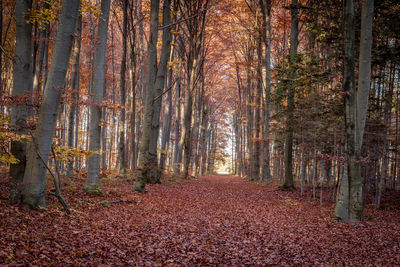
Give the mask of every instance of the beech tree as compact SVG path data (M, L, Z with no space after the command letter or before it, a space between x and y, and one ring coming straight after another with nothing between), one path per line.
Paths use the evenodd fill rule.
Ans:
M121 113L121 119L119 129L119 153L120 175L125 178L126 174L127 163L126 159L125 138L125 125L126 111L125 113L126 105L126 77L127 59L128 25L128 0L122 0L123 15L122 34L122 51L123 49L121 61L120 80L120 102L122 106Z
M363 199L361 169L361 156L362 136L364 129L370 84L369 83L370 79L372 35L373 0L369 0L364 3L362 9L361 35L360 52L360 61L358 91L355 84L354 41L355 36L354 7L353 1L346 0L344 6L344 48L343 89L345 94L346 145L347 163L344 174L340 183L339 191L335 209L335 220L340 221L363 221Z
M88 173L84 189L86 191L95 193L101 191L100 186L100 167L101 129L102 107L100 106L103 99L103 95L105 83L105 59L107 40L107 33L109 18L110 5L111 1L109 0L102 0L101 5L101 14L99 21L97 36L94 70L93 90L91 98L93 102L90 108L89 131L90 135L89 140L89 150L95 152L95 153L88 158Z
M48 161L53 140L54 133L57 121L57 115L59 108L61 97L67 71L73 39L73 35L80 2L79 0L69 0L63 2L54 50L52 58L52 63L49 72L44 92L43 101L40 107L37 126L34 134L24 175L23 204L33 208L45 206L46 168Z
M135 181L134 191L145 192L145 186L149 177L149 172L153 169L157 168L156 161L157 155L151 154L150 145L152 133L152 124L154 111L153 106L153 102L155 95L155 83L157 72L157 53L158 31L158 24L159 8L160 0L151 0L150 19L150 35L148 45L147 68L148 66L145 90L146 91L145 100L142 134L139 149L139 157L138 170Z
M32 64L32 44L31 40L32 36L32 25L28 21L29 11L32 6L32 0L16 0L16 43L13 70L13 89L12 96L20 99L17 103L13 105L12 111L11 126L15 129L15 133L19 135L28 134L28 116L31 115L30 108L22 103L24 96L28 96L31 95L33 78L32 73L33 69ZM11 147L10 152L15 158L17 162L13 162L10 166L11 187L9 200L11 204L17 204L21 202L21 197L22 183L24 175L26 163L27 143L21 140L11 141Z
M290 189L294 188L293 167L293 144L294 122L295 97L296 81L296 68L298 41L298 8L299 8L297 0L293 0L290 7L291 13L291 23L290 46L289 71L288 80L286 84L288 92L287 99L287 116L286 125L285 148L284 158L285 160L285 179L282 187L285 188Z

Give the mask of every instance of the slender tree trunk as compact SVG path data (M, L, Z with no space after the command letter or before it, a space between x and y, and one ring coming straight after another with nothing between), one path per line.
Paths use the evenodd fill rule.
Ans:
M359 64L358 87L357 93L358 117L359 140L360 148L361 149L363 141L363 135L365 126L367 109L368 107L368 99L370 90L371 68L371 59L372 39L373 41L372 32L372 22L374 14L374 0L367 0L362 4L361 33Z
M296 81L295 83L296 73L296 69L295 64L297 60L298 34L299 34L298 25L298 0L292 0L291 9L291 25L290 48L290 60L289 73L288 90L288 94L287 119L286 130L285 147L285 151L284 155L285 161L285 178L284 183L282 187L288 189L294 189L293 168L293 141L294 123L295 95Z
M206 155L207 149L207 141L206 143L207 137L207 130L209 118L209 113L208 115L209 109L209 103L208 99L204 99L203 101L203 105L202 116L203 117L201 125L201 160L202 158L200 175L204 175L205 173L206 168L206 163L207 153Z
M30 95L32 90L32 64L33 60L32 55L32 44L31 40L32 32L32 25L26 22L27 18L25 17L32 6L32 0L16 0L16 44L13 68L13 87L12 96L16 98L23 98L24 95ZM11 141L11 154L15 157L18 162L10 165L10 178L11 182L10 195L9 204L18 204L22 201L21 195L22 185L26 164L27 143L23 141ZM30 114L28 105L14 104L12 108L11 120L11 124L16 134L19 135L27 134L27 118Z
M109 18L110 4L110 0L101 0L101 16L99 19L96 45L94 69L92 97L91 98L93 102L90 108L89 133L89 150L97 152L88 158L88 173L84 188L84 191L92 193L97 193L101 192L99 174L100 176L100 162L101 156L99 152L101 152L101 126L100 124L102 116L102 107L100 105L103 99L105 83L105 70L106 66L105 61L107 42L107 34Z
M254 174L254 180L262 180L262 177L260 175L260 161L263 160L263 151L260 149L262 148L260 140L260 133L262 130L261 112L262 106L262 97L263 93L262 84L262 75L263 77L262 70L262 35L257 36L257 81L255 93L255 105L254 110L255 114L254 129L254 136L256 141L254 143L255 147L253 152L254 166L255 173Z
M192 149L191 134L192 129L191 124L192 124L193 98L193 93L195 85L195 72L197 68L197 60L195 55L192 57L196 58L191 62L193 63L189 63L188 71L189 75L188 76L188 89L186 101L185 105L184 122L182 130L181 139L181 143L183 143L184 152L184 156L183 177L188 179L189 175L189 168Z
M78 15L78 19L76 27L74 45L72 53L71 81L71 100L69 116L68 123L69 123L68 130L68 147L75 147L74 136L74 127L78 127L78 124L76 124L77 111L78 99L78 94L80 86L80 69L79 71L80 65L80 54L81 44L82 22L82 17ZM73 167L74 161L69 161L67 168L67 176L73 176Z
M168 94L168 98L165 113L165 117L163 127L163 131L161 143L160 169L165 171L166 167L167 151L169 146L168 146L170 138L171 127L173 110L173 94L172 96L173 91L171 87L173 86L172 82L173 76L173 71L172 66L169 70L168 80L167 85L167 89L169 90ZM173 61L173 57L174 51L172 50L170 54L170 61Z
M302 159L301 176L301 193L302 197L304 195L304 191L306 175L307 167L308 163L308 159L306 154L304 150L304 147L302 147Z
M248 63L247 72L247 77L246 100L246 117L247 121L246 126L247 137L248 157L247 180L252 181L256 180L256 173L254 161L255 159L253 158L255 146L253 139L254 118L252 105L253 97L252 93L253 89L252 82L252 74L250 68L251 67ZM248 57L247 59L250 64L253 59L252 51L248 51ZM251 49L253 48L248 48Z
M74 30L80 2L79 0L70 0L63 2L57 36L52 58L52 62L48 76L48 78L44 92L43 101L39 111L38 123L36 129L33 140L32 148L30 150L24 177L24 181L23 203L31 208L35 208L39 206L44 207L45 203L46 171L45 165L48 161L55 129L57 121L56 121L62 93L61 89L64 85L72 46Z
M136 32L133 28L133 24L130 31L132 35L131 48L130 57L131 67L130 65L131 92L132 96L131 99L131 122L130 120L131 128L131 142L130 146L131 152L131 170L137 169L136 168L137 158L135 153L136 143L136 100L136 51L135 47L136 37Z
M270 167L270 154L269 143L270 120L271 98L271 67L270 69L271 61L271 0L260 0L260 5L262 10L263 16L263 36L265 47L265 57L264 66L266 70L266 76L264 84L263 113L263 121L264 125L263 132L263 161L261 174L262 180L268 183L272 183L272 179Z
M125 127L126 105L126 60L127 56L128 20L128 0L122 0L123 12L123 23L122 36L123 34L122 43L122 49L123 51L121 60L120 79L120 103L122 107L121 112L121 120L119 123L119 150L120 176L125 178L126 174L127 162L126 163L125 138Z
M46 43L47 29L40 29L39 36L39 41L38 54L35 67L33 79L33 92L39 92L40 84L40 80L42 75L43 63L45 52L46 47L47 49Z
M181 166L182 157L183 143L180 142L181 138L180 139L181 131L181 126L182 116L184 112L184 107L183 103L184 99L184 90L182 90L181 85L181 81L179 77L177 83L176 89L177 88L176 98L177 102L176 109L175 132L175 137L174 158L174 174L176 175L180 172Z

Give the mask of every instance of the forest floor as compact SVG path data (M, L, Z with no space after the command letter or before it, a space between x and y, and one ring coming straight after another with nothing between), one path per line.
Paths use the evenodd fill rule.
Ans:
M198 179L147 186L148 194L132 193L132 181L110 178L103 181L103 196L86 195L79 192L83 182L77 178L66 182L63 192L74 214L66 215L54 198L49 198L47 210L43 212L27 210L18 206L7 206L5 198L5 179L0 181L0 265L34 264L45 265L113 265L162 266L166 265L181 266L285 266L290 265L313 266L392 266L400 264L400 224L399 191L392 196L393 204L387 204L387 210L377 210L371 205L365 205L366 220L362 223L333 223L332 218L334 206L327 192L322 207L317 200L311 200L309 191L305 197L301 197L299 192L278 191L259 183L249 182L235 176L206 176Z

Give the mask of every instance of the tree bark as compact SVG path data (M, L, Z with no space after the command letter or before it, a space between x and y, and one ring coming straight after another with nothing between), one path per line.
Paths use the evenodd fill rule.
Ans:
M31 208L44 207L45 203L46 171L45 165L48 161L57 120L57 116L62 93L60 89L64 86L72 45L74 30L80 2L79 0L71 0L63 2L56 40L52 58L52 62L44 92L43 101L39 111L38 123L36 129L33 139L34 145L30 151L24 176L24 181L23 203Z
M128 18L128 0L123 0L123 23L122 36L123 34L122 43L122 49L123 51L121 60L120 79L120 103L122 107L121 112L121 120L119 123L119 156L120 176L125 178L126 174L127 163L126 160L125 132L126 102L126 69L127 65L126 64L127 52Z
M100 105L103 99L105 80L105 70L106 64L105 60L107 44L107 37L110 6L110 0L101 0L101 15L99 19L96 45L95 52L95 57L93 81L93 86L91 94L92 105L90 107L89 132L89 151L97 152L88 158L88 169L87 178L84 187L84 191L91 193L97 193L101 192L99 174L100 176L101 142L101 126L100 124L102 116L102 108Z
M136 32L133 28L133 26L132 26L130 31L132 36L130 56L130 60L131 66L130 65L131 93L131 118L130 122L131 126L131 141L130 146L131 152L131 170L137 169L136 168L137 158L135 153L136 147L136 91L136 50L135 46L136 38Z
M181 124L182 118L184 111L184 90L182 90L181 85L181 80L182 79L178 78L176 89L176 97L177 103L176 107L175 132L175 136L174 157L174 173L175 175L179 174L181 167L182 157L183 143L179 140L181 140L180 135L182 134L181 131Z
M82 22L82 18L79 14L76 27L74 45L72 53L71 79L71 100L69 116L68 123L69 123L68 130L68 147L70 148L75 147L74 136L74 127L78 127L78 124L76 122L77 113L78 97L80 85L80 54L81 44ZM73 166L74 162L68 162L67 171L67 176L73 176Z
M292 0L291 9L291 24L290 47L290 56L289 73L287 105L287 113L286 132L284 157L285 163L285 177L284 182L282 187L286 189L294 189L293 168L293 141L294 123L295 95L296 81L295 83L296 73L296 69L295 64L297 60L298 34L299 34L298 25L298 0Z
M166 107L164 120L163 127L161 143L160 167L161 171L166 169L166 160L168 155L167 152L169 145L171 129L173 109L173 91L171 87L173 86L173 71L172 66L169 70L169 75L167 85L168 94L168 98ZM172 49L170 57L170 61L172 62L174 58L173 53L174 55L174 51Z
M27 20L26 16L33 5L31 0L16 0L16 44L13 68L13 87L12 96L15 98L21 98L25 95L31 95L32 87L32 76L33 64L31 35L32 37L32 25L26 22ZM10 196L9 200L10 204L20 204L22 199L21 193L22 189L22 185L26 164L27 143L23 141L11 141L11 153L18 161L18 163L10 164L10 182L11 180ZM11 124L16 134L19 135L27 134L27 118L30 114L28 105L14 104L12 105Z
M358 139L359 137L360 150L363 142L363 135L365 126L367 109L368 107L368 99L370 90L371 68L371 61L372 39L373 41L372 32L372 24L374 13L374 0L366 0L362 6L361 19L361 36L360 43L359 66L358 84L357 97L358 111L359 134Z
M357 107L355 81L355 75L354 48L355 30L354 7L353 0L344 0L344 51L343 74L343 90L345 94L345 117L346 139L346 146L347 164L340 184L338 198L336 204L334 218L335 221L355 221L362 220L362 204L362 195L358 188L362 188L360 162L360 146L356 128L358 128L357 117Z
M266 75L264 83L263 113L263 126L264 124L263 133L263 159L261 175L263 181L267 183L272 183L272 179L270 167L270 144L269 140L270 122L271 96L271 34L271 0L260 0L260 5L262 10L263 16L263 37L265 48L265 55L264 66L266 70Z
M153 104L153 100L155 96L155 83L157 72L157 51L158 31L159 9L160 0L151 0L150 21L150 35L148 43L148 51L147 62L148 66L145 89L146 93L145 99L144 112L142 131L142 135L139 148L139 158L138 171L136 177L134 188L133 191L145 192L145 186L148 181L148 173L150 169L158 167L154 165L154 159L158 156L150 154L150 144L152 133L152 122L154 109Z
M171 23L171 0L164 0L163 9L163 25L169 27L164 27L162 41L162 46L160 60L159 65L157 71L157 75L155 83L155 94L153 98L153 106L152 129L152 136L150 140L149 150L150 150L149 154L152 155L152 165L155 167L148 171L148 182L154 184L161 183L161 172L158 167L157 156L158 141L159 137L162 96L165 83L166 80L167 66L170 57L172 36L170 25Z

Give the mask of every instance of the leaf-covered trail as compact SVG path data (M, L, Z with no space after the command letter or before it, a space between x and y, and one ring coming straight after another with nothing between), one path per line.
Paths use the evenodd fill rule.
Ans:
M0 264L33 262L42 263L92 264L161 265L165 264L194 266L215 265L318 265L397 265L400 261L400 220L399 211L380 211L374 215L372 209L367 211L374 220L358 224L344 224L331 222L333 205L329 204L322 206L305 198L300 198L297 192L270 191L264 185L248 182L234 176L210 176L177 184L148 186L148 194L142 195L130 192L131 186L127 185L117 190L113 187L106 192L102 199L122 199L121 203L109 204L93 198L82 201L77 200L78 194L69 196L70 203L76 203L73 216L67 216L54 210L46 213L27 212L17 207L0 211L1 225Z

